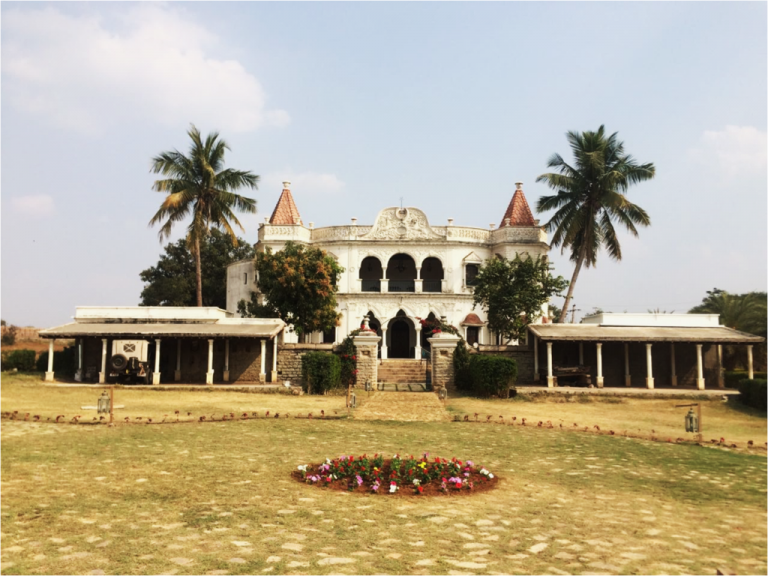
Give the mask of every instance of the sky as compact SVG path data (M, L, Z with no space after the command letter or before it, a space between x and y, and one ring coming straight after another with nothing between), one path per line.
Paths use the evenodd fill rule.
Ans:
M617 263L601 251L596 267L581 271L575 290L576 319L597 307L614 312L687 311L715 287L736 293L767 289L767 125L766 2L531 3L3 3L1 11L1 315L10 324L50 327L68 322L78 305L138 305L142 288L139 272L155 264L164 249L149 221L164 198L152 189L151 158L163 150L188 150L187 130L192 122L204 133L218 131L230 146L226 165L260 174L258 214L242 217L244 239L256 243L259 223L270 214L287 179L303 219L317 227L348 224L353 216L370 225L381 209L402 203L424 209L432 225L498 226L519 180L531 205L551 190L535 182L554 152L571 159L565 133L607 127L639 162L654 162L657 177L629 189L628 198L650 213L652 224L636 238L621 234L623 260ZM550 254L556 273L570 279L574 266L558 247ZM171 242L185 235L183 225L174 231ZM536 214L543 224L552 215Z

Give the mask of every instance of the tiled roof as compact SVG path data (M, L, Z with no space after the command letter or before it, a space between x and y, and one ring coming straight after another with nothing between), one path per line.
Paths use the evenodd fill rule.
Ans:
M535 226L534 218L526 199L520 183L516 190L498 228L507 226L506 220L510 219L509 226Z
M270 219L269 223L273 225L289 225L302 224L301 218L289 188L284 188Z
M469 313L461 323L461 325L478 326L483 326L486 324L474 313Z

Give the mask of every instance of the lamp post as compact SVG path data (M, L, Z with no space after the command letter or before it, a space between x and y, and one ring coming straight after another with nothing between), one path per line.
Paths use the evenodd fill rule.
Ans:
M685 417L685 426L686 432L694 433L698 435L698 440L701 441L703 437L703 431L701 406L698 402L693 404L679 405L675 407L689 407L689 411ZM696 412L695 414L692 407L696 407Z

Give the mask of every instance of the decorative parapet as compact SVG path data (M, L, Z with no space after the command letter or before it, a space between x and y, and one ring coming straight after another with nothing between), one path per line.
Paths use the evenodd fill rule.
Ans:
M307 243L311 242L311 235L312 231L301 225L278 225L262 224L259 229L259 241L289 241L289 240Z
M489 232L489 242L493 244L510 243L547 243L547 234L542 227L528 227L506 226L499 229Z

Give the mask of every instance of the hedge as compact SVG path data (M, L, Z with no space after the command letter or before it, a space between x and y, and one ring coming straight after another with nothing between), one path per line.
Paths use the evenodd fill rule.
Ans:
M61 351L54 351L54 359L53 366L54 372L60 373L65 376L70 376L74 375L76 368L76 350L75 346L70 346ZM48 351L41 353L36 363L36 369L43 372L48 370Z
M472 387L472 380L470 370L470 354L466 347L465 343L462 339L457 344L453 357L454 373L454 381L457 389L464 391L470 391Z
M341 361L339 357L331 353L321 352L308 352L302 356L302 376L305 392L315 394L323 394L330 390L337 388L341 386Z
M763 411L766 411L768 400L768 380L755 378L751 380L745 378L739 382L739 398L744 404Z
M744 370L738 370L736 371L725 371L724 374L725 387L735 389L739 389L739 383L743 380L748 379L748 372ZM753 375L754 379L766 379L768 376L767 372L754 372Z
M35 358L36 354L34 350L23 349L12 351L6 355L3 355L2 370L6 371L15 369L19 371L30 372L35 370Z
M476 354L471 356L469 364L469 369L472 384L471 389L474 394L484 397L495 395L502 397L507 397L509 388L513 385L517 375L517 366L514 360L499 356L485 356Z

